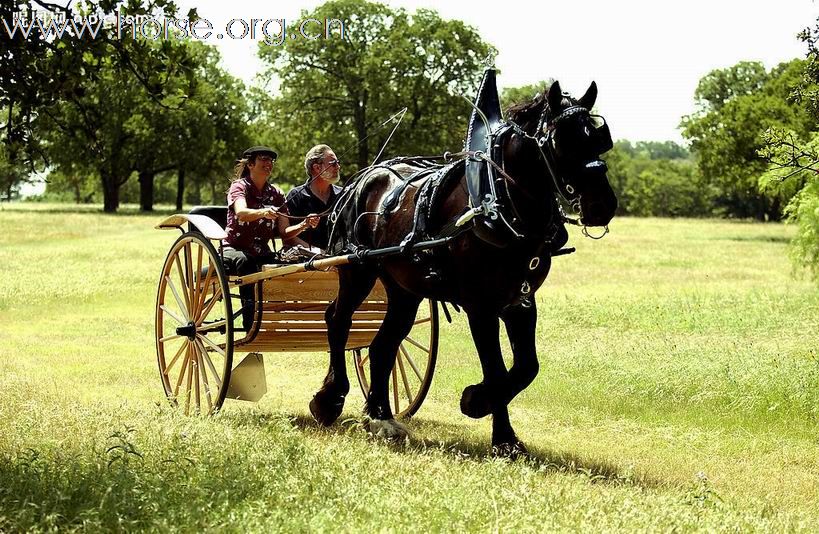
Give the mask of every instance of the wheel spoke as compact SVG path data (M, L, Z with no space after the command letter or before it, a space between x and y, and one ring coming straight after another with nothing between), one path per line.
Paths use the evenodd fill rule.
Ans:
M171 340L183 337L183 336L176 334L171 334L173 335L166 336L158 340L162 343L164 343Z
M180 347L175 356L174 356L169 364L165 366L164 371L164 376L168 377L170 370L176 362L181 355L183 351L186 347L188 343L182 343Z
M398 354L396 358L397 362L397 366L400 371L403 383L406 391L409 404L412 404L413 400L414 400L406 373L402 357L402 354Z
M222 380L213 363L209 355L201 341L197 339L196 342L199 345L201 354L206 362L212 373L216 382L216 387L221 388L222 384Z
M184 414L187 416L189 412L191 397L191 390L193 374L193 359L191 355L188 360L188 368L186 394L186 398Z
M369 351L368 354L361 358L361 362L360 365L363 370L365 365L369 359Z
M399 394L397 378L397 369L394 364L392 371L392 380L394 403L394 415L400 412L399 398Z
M178 392L185 375L190 357L190 342L185 344L186 351L179 377L175 386L174 393L174 398L178 398Z
M213 264L209 261L208 265L207 272L200 296L200 297L196 304L194 311L194 317L198 320L200 317L200 313L204 305L208 293L208 289L212 276L214 270Z
M411 337L407 336L405 339L406 341L415 346L426 353L427 354L429 354L429 348L425 347L419 343L413 340Z
M202 334L197 333L197 338L202 340L203 341L204 341L213 348L213 349L224 357L226 356L225 351L205 336L201 335Z
M192 352L193 354L192 363L193 378L195 390L196 412L201 413L201 406L200 383L200 373L198 352L195 346L192 346Z
M404 347L402 342L399 346L402 353L420 381L423 383L423 378L419 370L407 351Z
M170 276L166 276L166 281L172 292L179 306L180 310L185 314L186 318L185 322L180 321L181 324L187 324L190 318L187 318L188 310L186 303L183 303L175 286ZM167 310L163 304L162 308Z
M208 414L213 412L212 396L210 387L207 376L206 368L205 368L203 352L200 348L201 344L197 342L195 346L199 363L199 368L205 392L205 396L208 404Z
M185 266L186 274L188 299L190 312L192 313L193 309L195 282L193 274L192 261L192 256L191 243L189 242L185 244Z
M177 322L180 326L186 326L188 323L180 318L175 314L168 309L165 305L161 305L160 308L161 309Z
M417 325L429 322L431 322L431 316L418 320L417 319L414 323L414 325Z
M209 324L205 327L196 329L200 333L216 330L220 327L227 325L227 320L223 319Z
M222 293L221 288L218 287L217 286L213 296L201 314L199 314L199 318L196 322L197 327L201 325L201 324L208 315L213 308L214 305L221 300Z
M175 257L175 261L180 278L180 281L187 284L186 279L184 272L182 268L181 262L178 252ZM186 305L182 308L189 310L191 306L188 300L188 292L183 292L185 299Z
M192 285L193 289L193 294L191 312L191 317L195 318L200 295L200 288L202 264L203 247L199 246L197 249L197 258L196 267L193 276L193 281Z

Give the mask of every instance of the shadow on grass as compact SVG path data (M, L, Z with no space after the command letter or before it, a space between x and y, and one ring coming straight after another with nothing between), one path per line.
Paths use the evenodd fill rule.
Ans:
M760 235L756 236L732 236L715 238L715 240L723 241L746 242L777 243L786 244L791 242L791 238L786 236L772 235Z
M471 442L454 439L431 439L419 438L418 434L424 430L460 432L464 429L459 425L428 419L410 419L405 422L413 433L408 444L396 444L374 438L366 433L359 420L352 418L342 419L328 427L322 426L311 417L303 414L294 415L246 412L231 414L222 414L222 419L229 424L266 428L276 421L287 420L297 429L329 435L358 436L398 453L420 455L434 450L459 460L489 461L499 458L493 450L489 441ZM653 479L649 477L634 475L630 470L608 462L582 456L568 452L533 446L527 456L509 462L523 462L545 473L561 473L586 476L591 483L604 483L618 485L629 485L652 489L669 486L669 482Z

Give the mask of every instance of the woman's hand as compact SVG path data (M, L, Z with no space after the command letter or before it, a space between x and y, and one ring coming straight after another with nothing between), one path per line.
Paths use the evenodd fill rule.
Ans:
M277 209L273 207L267 207L259 210L260 212L261 218L267 219L275 221L278 218L279 214Z

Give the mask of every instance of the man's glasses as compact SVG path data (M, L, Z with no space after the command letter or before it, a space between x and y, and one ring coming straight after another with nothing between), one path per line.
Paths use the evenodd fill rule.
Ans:
M333 159L326 162L325 163L326 165L335 166L340 166L340 161L337 159Z

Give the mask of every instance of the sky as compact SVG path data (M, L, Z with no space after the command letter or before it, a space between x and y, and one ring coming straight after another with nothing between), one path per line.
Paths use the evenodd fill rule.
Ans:
M762 61L768 69L783 61L805 56L807 47L795 37L799 31L815 22L819 16L819 4L812 0L724 0L691 0L672 2L637 0L550 1L501 0L493 2L473 0L381 0L385 4L412 12L419 8L435 9L444 19L459 19L475 28L484 39L499 50L494 63L499 70L499 88L535 83L552 77L560 81L562 88L579 97L594 79L600 90L596 108L607 118L615 139L683 141L678 129L681 117L695 111L694 94L698 81L711 70L729 67L743 60ZM288 3L257 0L230 1L177 1L183 12L194 7L218 29L234 18L295 20L303 9L310 10L323 2L311 0L296 0ZM219 47L226 70L250 84L263 66L256 56L257 43L250 39L234 40L212 38L206 41Z

